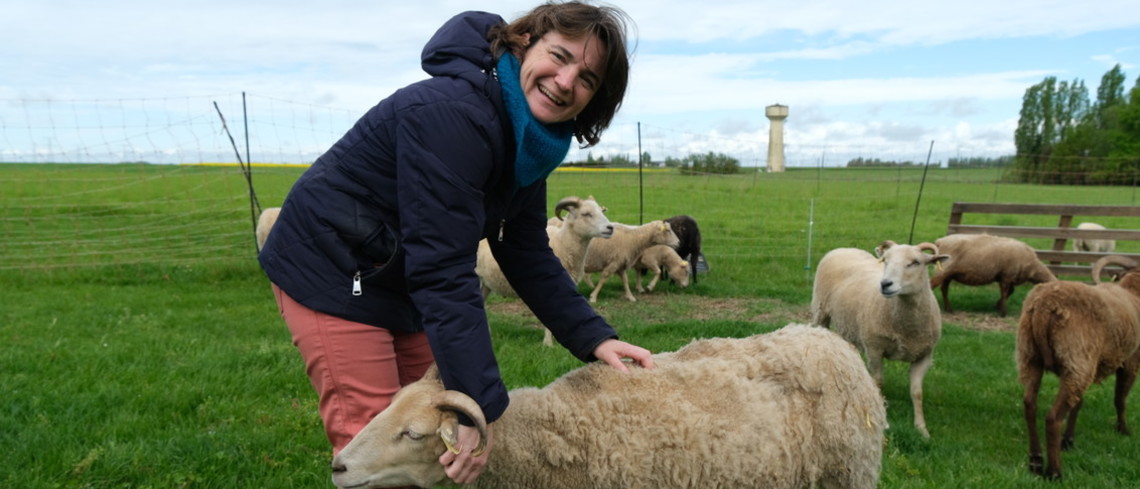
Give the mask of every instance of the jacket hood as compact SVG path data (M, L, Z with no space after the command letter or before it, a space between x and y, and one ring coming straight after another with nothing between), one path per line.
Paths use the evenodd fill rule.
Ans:
M498 15L485 12L468 11L457 15L444 24L426 44L421 55L422 67L430 76L461 76L475 72L489 72L494 66L494 58L489 48L490 44L486 37L488 30L493 26L504 23L503 19Z

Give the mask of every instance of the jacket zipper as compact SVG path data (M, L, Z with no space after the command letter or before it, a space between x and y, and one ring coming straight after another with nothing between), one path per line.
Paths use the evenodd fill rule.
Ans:
M352 296L362 296L361 277L361 273L358 269L354 275L352 279Z
M503 241L504 230L505 224L505 219L501 219L500 224L498 236L498 241L501 242Z

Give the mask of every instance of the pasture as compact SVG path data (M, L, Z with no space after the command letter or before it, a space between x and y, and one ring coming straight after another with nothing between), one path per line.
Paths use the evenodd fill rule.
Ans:
M329 488L329 449L317 416L316 400L255 258L247 183L238 168L197 166L0 164L0 345L0 384L4 398L0 403L0 488ZM557 172L549 181L549 205L566 195L595 195L612 220L631 224L686 213L699 220L710 270L696 286L681 291L667 283L632 304L621 299L620 282L609 281L596 306L628 341L658 351L675 350L697 337L742 336L771 331L790 322L807 322L814 265L828 249L847 246L869 249L885 239L906 242L932 241L943 234L952 201L1137 205L1136 189L1121 187L1047 187L1000 183L999 170L931 169L924 182L922 170L793 169L787 173L684 177L674 172ZM926 441L913 429L905 365L888 361L884 389L890 424L880 486L886 488L1035 488L1049 486L1026 469L1026 436L1013 353L1015 319L1029 286L1019 287L1011 298L1009 319L995 316L996 286L969 288L955 284L950 291L958 313L944 316L944 333L925 383L926 419L932 438ZM1062 455L1067 487L1130 488L1140 485L1140 441L1114 432L1111 383L1089 389L1073 450ZM509 386L543 385L579 364L565 350L541 346L542 330L517 301L497 298L488 305L498 358ZM262 206L278 206L302 168L254 167L252 185ZM996 224L1053 226L1056 218L1021 217ZM1041 408L1053 402L1055 378L1046 377ZM1140 223L1104 219L1101 225L1137 229ZM1137 394L1132 394L1130 422L1137 427ZM1138 253L1137 243L1120 243L1118 250Z

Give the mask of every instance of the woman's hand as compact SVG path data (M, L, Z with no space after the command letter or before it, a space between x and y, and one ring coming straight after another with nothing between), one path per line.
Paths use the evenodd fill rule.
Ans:
M628 358L646 369L654 369L652 354L649 350L615 339L610 339L601 343L593 352L595 357L600 360L623 372L628 372L628 368L622 360L624 358Z
M460 424L458 428L458 441L456 446L460 451L459 455L446 450L440 457L439 461L445 468L445 474L453 481L458 484L468 484L474 482L481 473L488 462L493 443L492 425L488 424L486 428L486 442L484 452L478 456L473 456L472 451L478 446L480 434L476 428Z

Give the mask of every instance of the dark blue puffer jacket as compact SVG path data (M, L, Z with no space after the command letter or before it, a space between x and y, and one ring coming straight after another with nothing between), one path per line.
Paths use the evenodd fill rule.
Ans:
M566 348L583 361L594 360L592 352L600 342L617 335L584 299L548 246L545 181L515 190L513 177L514 141L485 33L503 20L497 15L470 11L452 18L425 46L421 63L431 78L399 90L370 110L299 178L287 196L259 259L270 280L296 301L323 313L399 332L426 331L445 386L466 393L480 404L488 421L495 421L507 407L508 399L493 353L475 266L478 241L486 237L506 277L523 300Z

